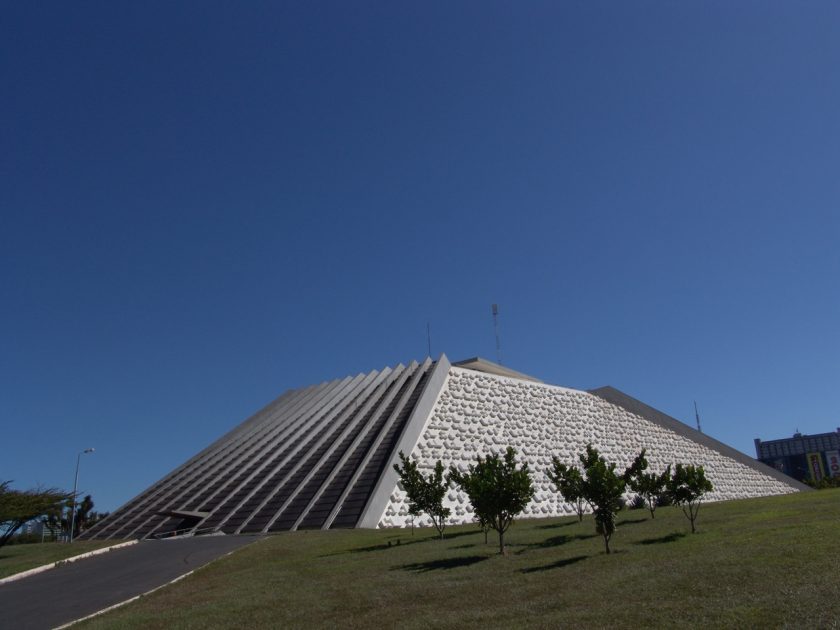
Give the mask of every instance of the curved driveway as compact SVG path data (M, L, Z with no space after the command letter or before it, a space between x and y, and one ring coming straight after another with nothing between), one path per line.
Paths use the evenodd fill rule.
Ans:
M257 540L255 536L212 536L179 539L142 541L134 545L82 560L0 586L0 628L21 630L54 628L83 617L151 590L200 567L217 558Z

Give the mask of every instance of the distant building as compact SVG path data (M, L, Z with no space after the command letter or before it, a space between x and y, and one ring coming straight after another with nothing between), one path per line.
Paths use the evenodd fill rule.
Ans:
M62 536L61 531L57 528L52 528L41 520L37 519L34 519L24 524L18 531L17 535L21 536L25 535L38 536L47 541L57 540Z
M826 477L840 476L840 427L835 432L807 435L796 432L793 437L766 441L755 438L756 456L758 460L800 481L818 481Z

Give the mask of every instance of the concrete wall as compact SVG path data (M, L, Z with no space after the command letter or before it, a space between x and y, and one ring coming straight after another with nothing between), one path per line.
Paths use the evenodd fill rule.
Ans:
M546 474L553 454L570 464L579 464L577 456L589 441L609 460L625 468L642 448L647 448L651 471L660 472L669 463L677 462L703 465L716 490L707 499L713 501L795 492L797 488L746 463L589 393L478 372L453 366L411 452L425 474L430 473L437 458L464 471L477 455L503 451L509 445L515 448L521 461L528 461L535 483L536 495L521 517L546 517L573 514L572 506L564 503L551 486ZM402 527L410 524L404 493L395 486L378 522L379 527ZM466 496L452 489L445 502L452 510L450 524L472 522L472 509ZM427 517L420 517L415 525L431 524Z

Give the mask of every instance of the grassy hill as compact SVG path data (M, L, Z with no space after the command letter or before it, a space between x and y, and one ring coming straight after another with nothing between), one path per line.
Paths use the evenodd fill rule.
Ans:
M653 521L645 510L622 511L610 556L605 554L590 515L580 524L576 518L519 521L509 532L509 555L498 556L492 531L489 546L475 526L451 527L443 541L434 539L431 530L361 530L293 532L267 537L175 584L127 606L85 623L85 628L258 627L405 627L409 628L486 627L840 627L840 489L705 505L700 510L697 534L689 534L689 523L677 508L661 508Z

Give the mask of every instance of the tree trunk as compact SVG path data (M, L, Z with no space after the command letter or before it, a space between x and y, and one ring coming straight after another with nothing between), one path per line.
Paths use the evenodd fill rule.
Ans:
M503 555L505 554L504 539L504 532L501 530L499 530L499 536L500 554Z
M604 538L605 543L606 553L609 554L611 553L609 545L609 537L605 535Z

